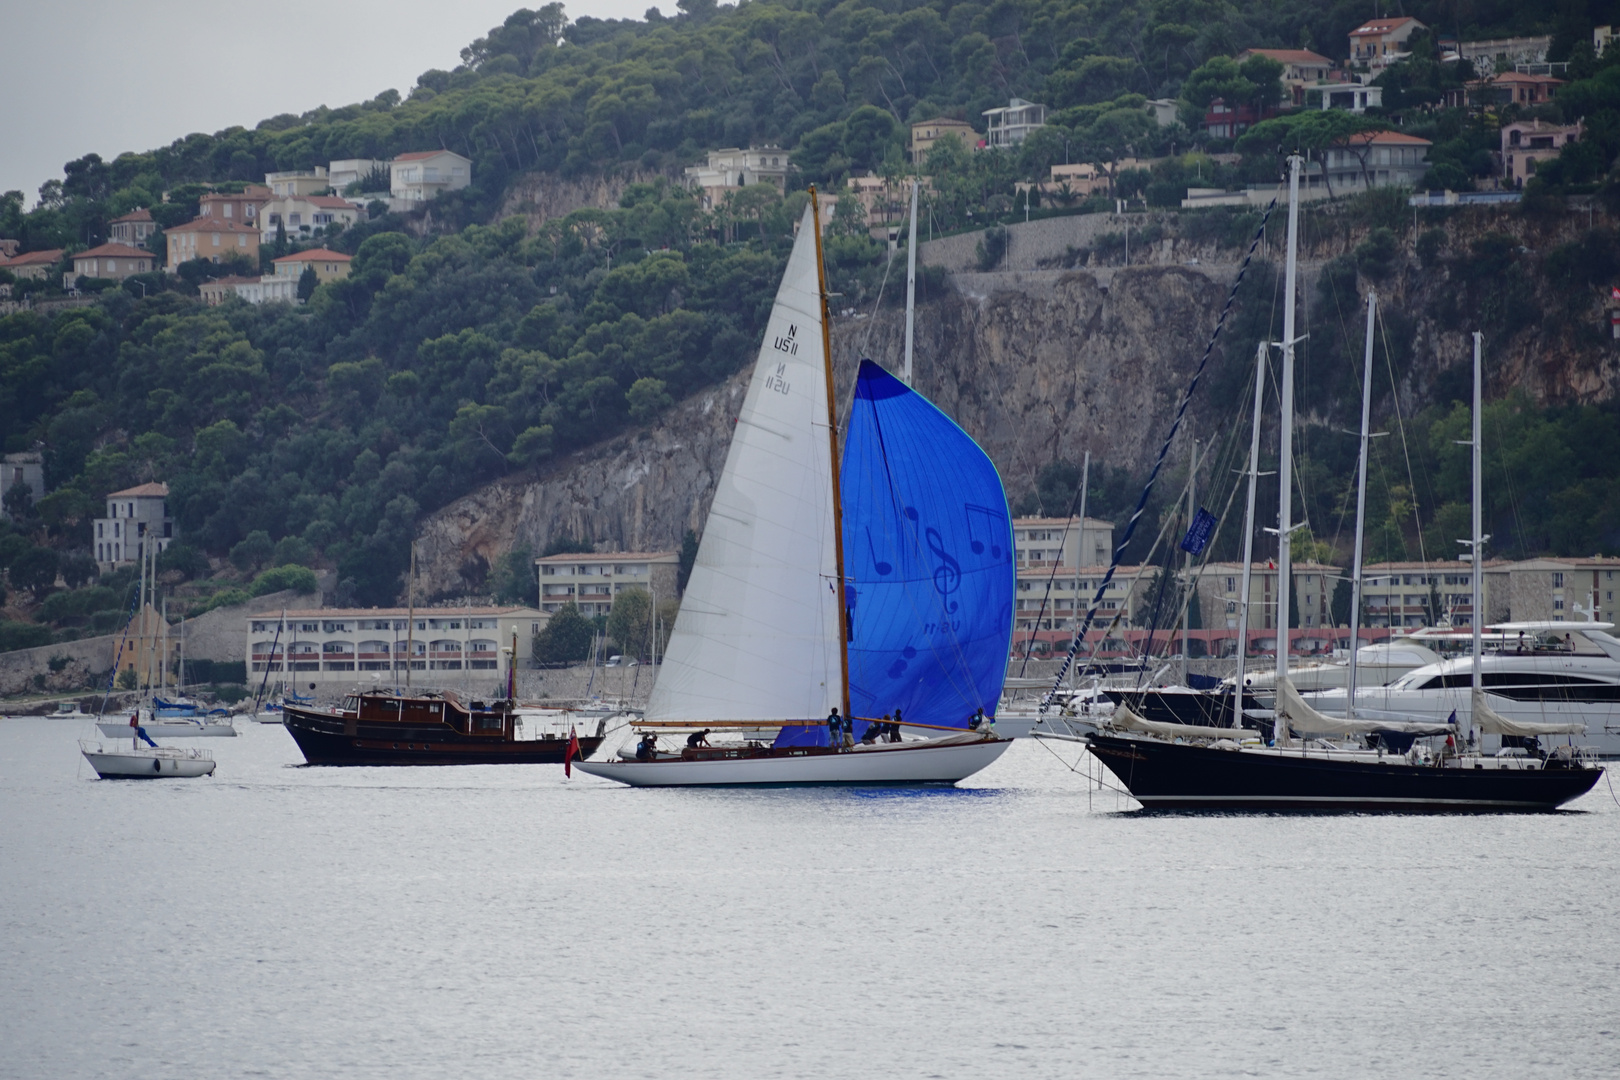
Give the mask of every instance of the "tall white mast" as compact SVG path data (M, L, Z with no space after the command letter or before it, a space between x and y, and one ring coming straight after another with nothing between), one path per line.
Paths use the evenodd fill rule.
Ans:
M1351 604L1350 621L1351 635L1348 670L1346 717L1354 718L1357 684L1357 655L1359 648L1360 608L1361 601L1365 507L1369 449L1370 403L1372 380L1373 339L1376 304L1376 293L1370 290L1367 299L1366 332L1364 350L1363 388L1359 447L1358 490L1351 584Z
M1289 615L1291 584L1291 532L1293 527L1291 502L1295 324L1299 178L1303 159L1296 153L1290 156L1289 201L1282 357L1279 480L1278 557L1277 670L1279 694L1287 677L1289 648ZM1275 735L1276 745L1288 745L1287 725L1280 716Z
M1076 629L1081 621L1080 605L1082 601L1082 591L1079 586L1081 567L1085 566L1086 542L1085 528L1089 482L1089 469L1090 453L1088 449L1084 454L1080 496L1078 536L1075 571L1075 590L1074 613Z
M1197 602L1194 598L1183 604L1182 617L1182 644L1181 681L1183 686L1188 685L1188 678L1190 651L1190 618L1191 604ZM1191 442L1188 488L1188 520L1190 529L1197 513L1196 490L1196 479L1198 442L1195 437ZM1184 553L1184 578L1183 589L1192 588L1192 572L1193 555L1190 551Z
M1241 727L1245 657L1248 639L1252 560L1262 403L1265 382L1267 343L1263 341L1257 345L1255 384L1248 469L1248 475L1241 576L1241 586L1239 612L1239 642L1234 687L1233 727Z
M1472 607L1471 623L1472 653L1472 700L1482 694L1481 634L1482 630L1482 562L1484 539L1482 535L1481 424L1482 398L1481 333L1477 330L1473 334L1473 399L1471 439L1472 505L1471 521ZM1473 741L1474 718L1470 708L1469 741Z
M916 260L917 250L917 224L919 193L919 183L913 179L910 203L910 231L908 243L907 288L904 349L903 380L908 387L912 385L912 364L914 337Z

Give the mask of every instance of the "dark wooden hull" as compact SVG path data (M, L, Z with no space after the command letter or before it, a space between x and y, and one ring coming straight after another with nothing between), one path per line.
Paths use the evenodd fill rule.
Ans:
M1141 738L1095 735L1088 737L1090 749L1144 807L1157 810L1206 811L1257 810L1389 812L1533 812L1553 810L1590 790L1603 773L1598 768L1553 768L1529 770L1448 768L1352 761L1249 752Z
M288 706L284 710L285 725L310 765L349 766L427 766L487 764L562 764L568 745L568 738L545 738L534 740L512 740L503 734L470 735L443 724L357 720L337 714ZM597 750L602 740L598 736L579 736L579 759L587 758Z

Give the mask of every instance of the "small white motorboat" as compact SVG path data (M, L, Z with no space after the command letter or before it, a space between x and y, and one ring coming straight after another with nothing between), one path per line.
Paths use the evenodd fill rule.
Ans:
M212 775L215 765L211 752L205 750L156 746L107 748L98 742L80 740L81 752L101 779L147 779Z
M81 718L87 715L81 709L77 701L58 703L57 708L51 715L56 718Z

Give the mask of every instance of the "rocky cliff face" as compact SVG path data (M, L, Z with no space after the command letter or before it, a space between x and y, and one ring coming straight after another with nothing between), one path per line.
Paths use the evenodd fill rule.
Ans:
M986 298L954 293L922 306L917 322L916 385L984 445L1015 490L1027 490L1041 465L1088 449L1124 460L1148 454L1155 446L1227 291L1230 274L1180 267L1147 267L1116 272L1105 285L1091 272L1048 272L974 284L995 287ZM651 428L555 461L539 474L508 477L452 504L423 524L418 545L418 568L427 594L476 594L493 562L517 543L539 550L554 537L591 538L607 550L664 550L678 546L685 529L700 530L751 370L680 404ZM861 353L898 367L903 336L902 313L884 310L878 317L841 319L835 324L834 350L841 400L845 400Z
M1079 268L951 274L949 291L918 306L914 384L986 448L1015 498L1032 489L1039 469L1058 459L1077 461L1085 450L1115 465L1146 471L1236 277L1241 250L1187 242L1170 234L1137 254L1147 265L1118 266L1082 253ZM1519 389L1544 402L1609 401L1620 387L1620 344L1596 332L1607 316L1599 297L1562 296L1539 262L1554 248L1585 233L1572 218L1540 221L1499 213L1455 216L1447 225L1447 245L1424 266L1406 235L1377 282L1397 344L1400 406L1406 414L1443 392L1471 354L1470 330L1483 318L1491 327L1490 393ZM678 546L685 529L700 530L750 371L675 406L650 428L557 460L538 473L508 477L450 505L423 524L417 556L429 595L477 594L492 563L517 543L539 550L554 537L591 538L605 550L666 550ZM1280 327L1281 228L1274 228L1201 390L1182 437L1207 438L1232 423L1247 423L1247 403L1238 401L1254 345L1269 323ZM1367 236L1367 228L1323 226L1308 235L1302 265L1300 329L1311 332L1321 368L1360 366L1360 310L1322 301L1316 283L1333 259L1352 253ZM841 400L846 401L857 360L865 354L897 371L902 353L903 314L886 310L834 322L834 353ZM1480 275L1475 246L1492 235L1518 270ZM1505 318L1490 305L1515 304L1521 315ZM1342 373L1324 369L1317 376L1329 384Z

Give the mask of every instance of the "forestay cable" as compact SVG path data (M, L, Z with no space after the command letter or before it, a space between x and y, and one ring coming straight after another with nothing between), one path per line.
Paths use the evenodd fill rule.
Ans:
M1076 632L1052 686L1041 702L1040 713L1045 714L1067 675L1077 653L1092 625L1107 589L1133 536L1172 444L1231 310L1250 264L1261 240L1270 217L1277 204L1278 195L1274 195L1265 212L1253 238L1206 348L1182 397L1173 422L1163 443L1121 540L1114 551L1108 570L1100 581L1083 622Z

